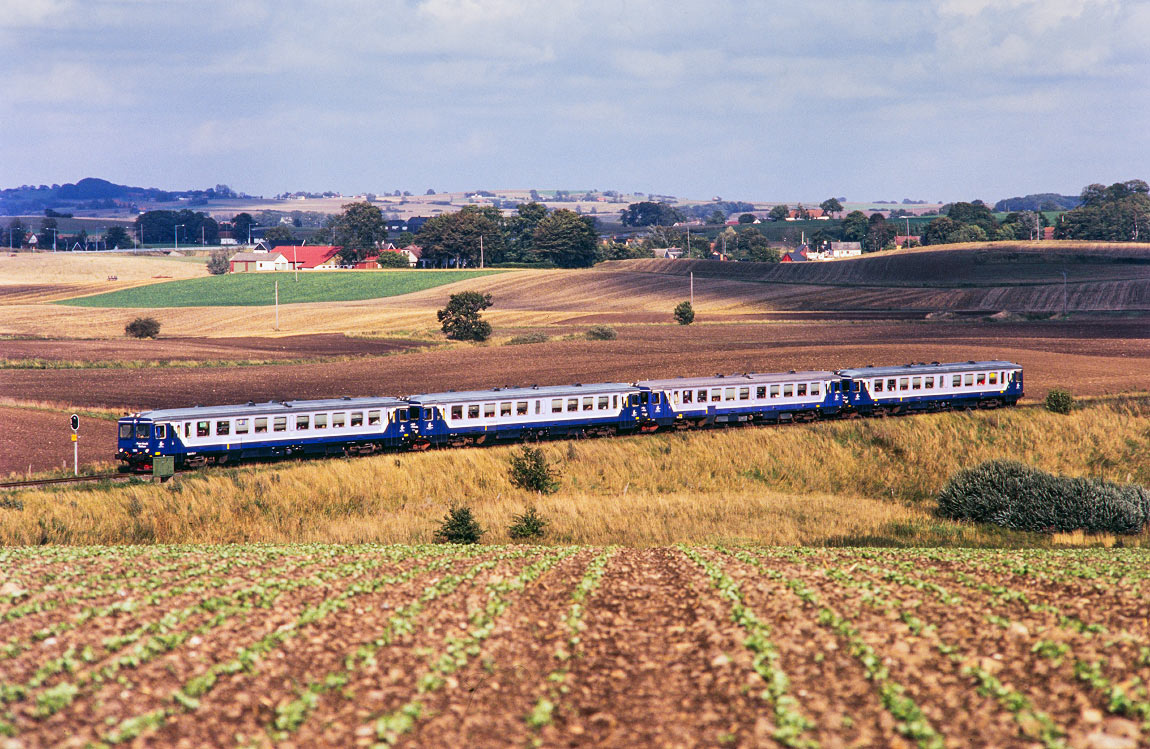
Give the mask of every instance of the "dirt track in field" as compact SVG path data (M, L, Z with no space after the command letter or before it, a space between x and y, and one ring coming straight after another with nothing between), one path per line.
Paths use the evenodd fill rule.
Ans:
M1065 746L1134 749L1150 737L1136 716L1147 708L1149 625L1137 611L1146 574L1145 553L1135 551L989 552L958 550L619 549L496 547L154 547L109 549L59 548L14 550L4 568L7 595L0 599L0 662L5 672L5 732L23 746L74 746L119 739L140 746L369 746L381 740L399 746L779 746L783 737L803 746Z

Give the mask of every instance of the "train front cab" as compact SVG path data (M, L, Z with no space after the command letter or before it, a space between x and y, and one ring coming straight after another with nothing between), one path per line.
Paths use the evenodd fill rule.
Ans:
M169 438L167 424L158 424L149 419L133 416L129 416L118 420L118 444L117 457L128 470L151 471L153 456L171 453L170 447L175 437Z

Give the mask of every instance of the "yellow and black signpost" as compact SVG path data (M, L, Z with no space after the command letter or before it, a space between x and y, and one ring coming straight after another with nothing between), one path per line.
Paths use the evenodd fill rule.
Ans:
M78 438L79 416L73 413L70 417L70 424L72 432L71 438L74 448L74 475L78 475Z

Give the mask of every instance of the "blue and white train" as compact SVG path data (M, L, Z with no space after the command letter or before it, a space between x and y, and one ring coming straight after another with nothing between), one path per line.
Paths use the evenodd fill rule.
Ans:
M349 398L169 409L132 414L119 420L118 458L128 469L149 470L155 456L174 456L177 468L297 456L351 455L528 440L598 436L744 424L802 422L833 418L1014 405L1023 394L1023 368L1006 360L846 369L648 380L631 383L604 383L432 393L396 398Z

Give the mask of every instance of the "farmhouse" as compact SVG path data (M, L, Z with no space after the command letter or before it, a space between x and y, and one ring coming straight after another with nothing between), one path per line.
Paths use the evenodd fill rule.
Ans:
M291 267L286 258L279 252L240 252L230 258L229 263L229 269L231 273L266 271L287 270Z
M862 250L860 242L830 242L830 258L840 258L861 256Z
M338 254L340 247L329 245L303 245L295 247L290 247L280 250L288 260L288 269L308 270L338 267L342 262Z

